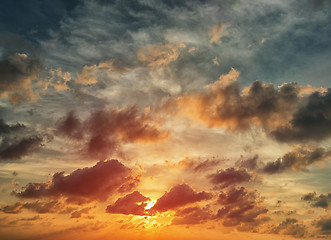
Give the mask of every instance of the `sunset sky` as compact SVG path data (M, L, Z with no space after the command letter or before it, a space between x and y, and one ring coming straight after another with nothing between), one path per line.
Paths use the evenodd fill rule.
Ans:
M7 240L109 240L238 240L331 239L331 2L327 0L0 0L0 240Z

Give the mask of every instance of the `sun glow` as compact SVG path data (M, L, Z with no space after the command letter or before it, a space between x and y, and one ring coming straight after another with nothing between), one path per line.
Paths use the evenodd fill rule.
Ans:
M155 204L156 202L156 200L152 199L151 200L146 202L147 204L144 209L147 210L151 209Z

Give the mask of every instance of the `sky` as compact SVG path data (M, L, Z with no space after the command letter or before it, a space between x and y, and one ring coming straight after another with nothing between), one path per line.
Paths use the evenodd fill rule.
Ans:
M52 239L63 240L75 239L90 240L120 239L171 240L197 239L250 240L331 239L331 24L331 2L326 0L72 0L1 0L0 8L0 238L6 240Z

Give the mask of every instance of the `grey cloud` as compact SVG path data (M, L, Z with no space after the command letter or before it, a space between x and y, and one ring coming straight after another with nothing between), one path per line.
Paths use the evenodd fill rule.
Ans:
M293 114L293 118L289 121L289 126L280 127L271 133L278 141L283 142L288 142L307 141L312 140L316 141L323 140L331 135L331 90L330 88L326 93L322 93L316 92L308 97L308 103L304 106L300 108Z
M277 226L275 226L269 230L269 233L277 234L281 234L290 235L297 238L305 238L303 237L307 236L307 228L304 224L298 223L298 220L294 218L286 218L286 220L285 220Z
M312 207L318 207L326 209L328 209L328 208L331 203L331 193L325 194L319 194L321 195L317 196L316 192L311 192L313 193L308 193L302 196L302 200L310 202Z
M250 181L252 177L245 169L241 169L227 168L228 169L216 171L218 172L217 173L209 175L208 177L210 180L210 182L218 186L220 186L220 188L223 188L240 183Z
M273 162L269 162L263 167L262 172L270 174L280 173L287 170L305 170L307 166L314 164L314 163L326 160L330 156L330 152L325 150L324 148L316 147L309 147L302 146L295 148L291 151L286 153L279 159Z

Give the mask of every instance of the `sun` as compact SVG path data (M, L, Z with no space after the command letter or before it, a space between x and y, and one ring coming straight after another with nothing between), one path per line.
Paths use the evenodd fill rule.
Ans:
M156 200L152 199L151 200L144 202L147 204L144 209L147 210L151 209L155 204L156 202Z

